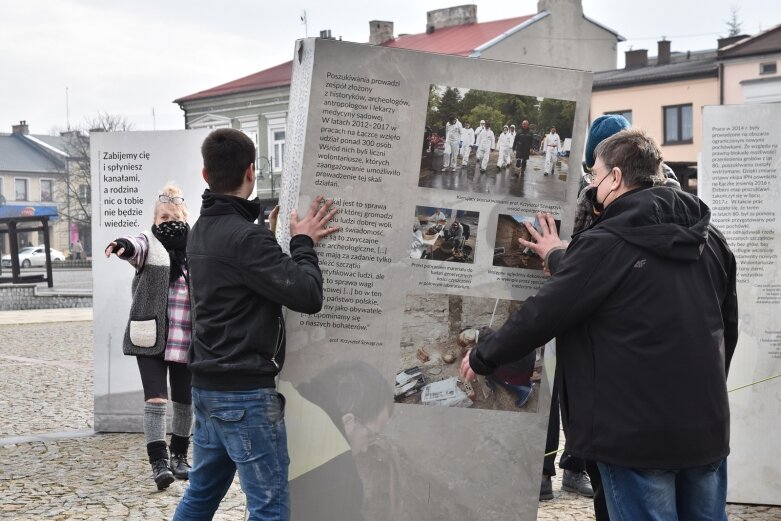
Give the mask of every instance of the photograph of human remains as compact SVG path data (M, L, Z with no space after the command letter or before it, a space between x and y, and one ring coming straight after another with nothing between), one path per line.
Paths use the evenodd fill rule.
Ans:
M538 349L517 362L498 368L495 374L467 383L459 377L459 364L463 357L475 343L476 333L484 326L498 328L524 303L520 301L442 294L413 294L406 297L400 349L400 362L396 376L394 398L399 403L449 407L465 407L483 409L525 412L536 412L538 407L538 390L542 369L542 352Z
M524 223L528 221L539 233L542 229L535 215L515 215L499 214L497 222L496 237L493 256L493 266L540 270L544 270L543 261L532 249L520 245L519 238L531 242L531 234ZM555 220L557 232L561 229L561 220Z
M429 88L429 100L423 137L419 187L516 196L526 198L564 201L569 170L569 158L575 110L574 101L463 88L432 84ZM576 160L572 176L581 174L579 164Z
M410 258L466 263L470 264L474 263L476 247L476 234L479 218L478 212L427 206L416 206L412 227L412 235L410 251Z

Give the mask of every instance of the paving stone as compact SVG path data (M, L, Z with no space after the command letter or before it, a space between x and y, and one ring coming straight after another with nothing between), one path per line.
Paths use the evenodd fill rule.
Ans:
M78 437L64 437L2 444L2 438L68 432L76 433L91 428L93 411L92 326L90 321L45 323L45 319L27 317L32 324L23 325L0 325L0 438L0 518L21 521L40 519L78 521L140 521L170 519L187 484L177 480L165 491L157 491L146 456L144 436L139 433L95 434ZM592 500L561 490L561 471L553 480L554 500L540 503L538 521L581 521L594 519ZM781 507L728 505L730 521L768 521L781 519ZM242 520L244 515L244 497L236 478L215 516L216 521ZM51 315L60 321L68 314Z

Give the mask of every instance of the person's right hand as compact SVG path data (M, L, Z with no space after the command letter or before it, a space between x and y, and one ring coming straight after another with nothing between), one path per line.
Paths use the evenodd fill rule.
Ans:
M323 201L323 197L318 195L312 202L306 214L302 220L298 220L297 210L293 209L290 216L290 232L292 237L301 234L309 236L313 241L316 246L322 238L335 233L340 230L340 226L328 226L328 224L338 210L330 207L333 205L333 199L328 199L321 205Z
M117 242L113 241L105 248L105 255L108 259L112 253L113 253L119 257L124 253L125 249L119 246Z
M548 252L555 248L563 248L567 245L560 240L557 231L555 220L552 214L548 213L537 212L536 216L541 229L541 234L536 230L530 222L524 221L523 223L530 234L532 241L527 241L519 237L518 241L521 246L530 248L533 251L542 259L546 259Z

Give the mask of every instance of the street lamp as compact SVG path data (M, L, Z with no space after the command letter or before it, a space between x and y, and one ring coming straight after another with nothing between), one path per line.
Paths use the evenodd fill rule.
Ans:
M275 198L275 190L273 170L273 159L263 156L259 156L257 161L256 170L256 179L259 181L263 181L266 175L268 175L271 188L271 198Z

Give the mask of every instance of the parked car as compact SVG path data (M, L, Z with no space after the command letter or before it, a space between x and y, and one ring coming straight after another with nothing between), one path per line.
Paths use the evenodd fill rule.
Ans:
M41 245L32 247L24 247L19 252L19 261L21 266L25 268L33 266L45 266L46 258L44 246ZM57 263L65 260L65 255L56 249L50 248L51 261ZM11 267L11 254L2 256L2 267Z

